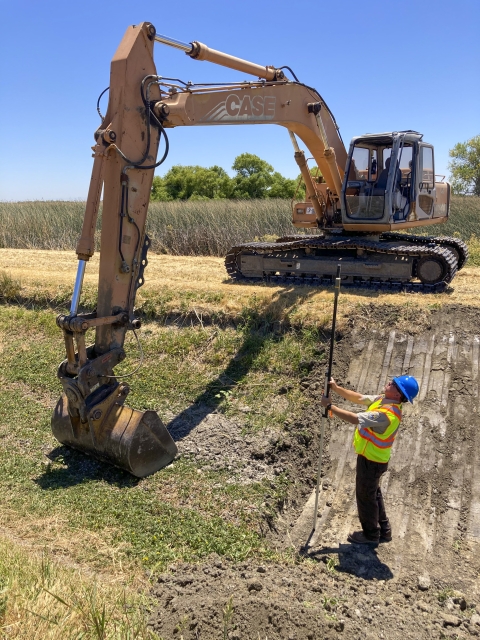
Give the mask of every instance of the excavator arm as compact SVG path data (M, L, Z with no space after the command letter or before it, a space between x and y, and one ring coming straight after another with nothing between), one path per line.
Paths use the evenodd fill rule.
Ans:
M157 86L148 84L148 79L156 75L153 54L155 30L152 24L144 23L128 29L112 60L108 109L101 126L95 133L94 162L81 237L77 245L78 271L69 315L60 315L56 322L63 331L67 358L59 367L58 376L65 391L57 404L52 420L52 431L59 441L114 464L140 477L154 472L172 460L178 449L154 411L141 412L127 407L124 403L130 389L128 384L114 375L114 367L125 358L124 343L126 330L138 328L140 322L132 315L136 292L142 284L149 240L145 233L145 223L162 127L150 113L150 100L158 100L161 95ZM94 236L102 189L103 193L102 222L97 308L93 313L79 314L78 309L86 263L94 252ZM87 348L85 335L89 329L95 330L95 343Z

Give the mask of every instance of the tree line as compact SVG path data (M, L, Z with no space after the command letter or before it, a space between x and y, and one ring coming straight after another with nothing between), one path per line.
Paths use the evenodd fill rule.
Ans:
M256 155L244 152L235 158L232 168L235 173L231 178L223 168L216 165L210 167L174 165L164 176L154 176L151 199L156 201L231 199L252 199L275 198L289 199L296 197L300 200L305 197L305 186L300 176L296 179L290 179L283 176L267 162ZM480 134L465 142L456 144L448 153L452 159L448 166L451 173L449 178L454 194L480 196ZM322 180L319 170L315 167L311 170L313 175Z
M296 179L285 178L267 162L256 155L248 153L243 153L236 157L232 166L235 175L231 178L224 169L216 165L207 168L196 165L192 166L175 165L163 176L155 176L153 180L151 199L155 201L194 200L227 199L252 199L275 198L289 199L295 196L301 199L305 197L305 188L300 176Z

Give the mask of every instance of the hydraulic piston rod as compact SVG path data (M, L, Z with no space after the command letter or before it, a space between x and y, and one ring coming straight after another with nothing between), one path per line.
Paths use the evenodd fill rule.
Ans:
M187 44L160 34L155 34L155 41L181 50L188 54L192 53L193 47L192 43Z
M283 71L279 70L272 66L264 66L253 63L210 48L205 44L195 41L189 44L158 34L155 37L155 41L181 50L191 57L198 60L204 60L262 78L269 80L283 80L284 76Z
M74 316L77 315L80 298L83 282L86 264L86 260L78 260L77 274L72 297L70 311L70 315Z

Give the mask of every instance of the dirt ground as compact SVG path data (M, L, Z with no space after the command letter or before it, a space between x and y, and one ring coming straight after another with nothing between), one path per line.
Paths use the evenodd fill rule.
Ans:
M205 417L194 431L173 420L180 452L215 468L226 467L238 481L249 482L286 471L292 483L287 499L276 507L278 516L266 522L265 531L269 544L281 551L294 550L290 564L247 562L238 565L213 556L203 565L178 565L156 578L153 594L159 603L149 622L161 638L254 640L295 640L328 638L389 639L465 638L480 636L480 445L479 362L480 334L477 309L454 304L406 323L399 309L380 309L373 304L358 316L351 315L348 328L336 344L334 375L340 384L372 394L382 389L389 375L415 374L422 388L414 406L404 407L404 418L382 486L393 531L393 541L373 547L348 544L347 533L358 528L354 493L355 454L351 445L353 427L336 420L328 421L324 448L322 482L317 530L312 534L313 503L321 412L319 406L324 370L315 368L300 383L309 400L305 414L285 421L285 431L244 440L238 435L241 425L197 406L191 412L205 411Z

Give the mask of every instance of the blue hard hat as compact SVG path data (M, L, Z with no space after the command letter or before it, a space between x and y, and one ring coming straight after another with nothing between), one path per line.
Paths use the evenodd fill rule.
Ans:
M413 400L417 395L419 391L419 385L416 379L412 376L405 375L403 376L394 377L393 381L398 388L409 402L413 404Z

